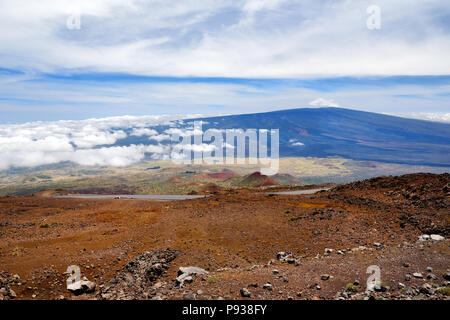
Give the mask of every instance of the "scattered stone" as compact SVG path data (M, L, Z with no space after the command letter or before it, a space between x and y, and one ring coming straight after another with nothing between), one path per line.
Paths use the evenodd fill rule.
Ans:
M82 290L86 293L93 293L95 291L96 285L94 282L86 280L82 281L81 282Z
M17 295L13 289L9 289L9 296L11 299L15 299L17 296Z
M398 284L398 288L401 289L405 288L406 287L405 284L404 284L400 282Z
M448 272L444 274L443 277L445 280L450 281L450 271L446 271Z
M412 278L413 277L409 274L406 274L405 277L405 281L410 281Z
M295 264L296 260L295 259L291 257L292 258L288 258L287 261L288 264Z
M177 285L182 286L183 286L184 282L191 283L193 282L193 276L205 275L209 273L205 270L201 268L197 267L180 267L178 272L178 276L176 280Z
M425 241L430 240L430 235L426 234L422 234L424 235L419 236L419 240L417 240L421 242Z
M430 273L425 277L429 280L437 280L438 278L437 276L432 273Z
M277 269L273 269L275 270L272 270L272 274L279 274L279 271Z
M101 288L99 296L103 299L121 300L130 299L146 299L146 295L152 290L153 285L163 274L169 267L169 263L173 261L179 252L169 249L151 252L147 252L138 256L126 264L118 274Z
M321 276L321 280L326 281L330 279L330 275L328 274L324 274L322 275Z
M191 292L186 292L188 293L184 293L183 296L183 300L196 300L196 298L195 294Z
M426 271L430 273L433 272L433 268L432 267L428 267L427 266Z
M374 290L377 292L384 292L389 291L390 288L389 287L384 285L384 284L377 282L374 287Z
M406 295L412 296L416 294L415 293L414 289L413 289L410 287L408 287L404 292L405 296Z
M430 236L431 240L436 241L441 241L445 240L445 237L441 236L442 235L433 234Z
M288 258L292 257L292 253L288 251L286 252L278 252L277 255L277 260L284 262L286 262Z
M426 294L432 294L433 290L433 288L430 284L426 283L424 284L420 287L419 292Z
M266 266L269 266L275 263L275 261L276 260L272 259L270 260L269 260Z
M248 289L244 288L243 287L240 291L241 296L244 297L251 297L251 293Z
M86 280L81 280L68 285L67 284L67 289L72 293L76 295L80 295L86 293L93 293L95 290L96 284L93 282Z
M403 262L403 267L407 268L410 267L410 264L406 262L404 264Z
M412 276L415 278L422 279L423 279L423 275L421 273L417 272L415 274L414 272Z
M265 289L271 291L273 290L273 288L272 284L268 283L267 283L263 285L263 289Z
M192 283L193 281L193 280L192 276L186 276L185 278L184 276L183 283Z

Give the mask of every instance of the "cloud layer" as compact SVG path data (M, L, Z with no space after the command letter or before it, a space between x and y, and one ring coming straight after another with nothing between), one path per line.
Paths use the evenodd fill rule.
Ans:
M450 74L450 62L447 54L450 50L449 22L450 2L443 0L416 1L413 5L410 0L377 0L382 13L381 30L368 30L366 26L367 14L366 10L372 1L324 0L207 0L199 2L195 0L77 0L15 0L0 2L0 44L1 52L0 67L48 72L64 69L85 69L153 75L247 77L290 77L348 75L395 75ZM81 13L81 30L68 30L67 19L77 12Z
M147 128L155 126L176 126L182 124L183 120L190 116L151 116L137 117L125 116L112 118L94 119L79 121L36 122L17 125L0 125L0 171L14 167L31 167L68 161L81 165L92 166L111 166L122 167L141 161L147 156L155 159L159 159L169 156L169 144L130 144L123 146L115 145L118 140L136 136L160 137L158 131Z

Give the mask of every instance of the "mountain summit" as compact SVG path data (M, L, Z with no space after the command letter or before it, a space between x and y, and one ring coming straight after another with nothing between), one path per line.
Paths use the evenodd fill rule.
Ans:
M205 130L210 128L223 129L235 128L250 129L280 129L280 157L324 157L337 156L357 160L367 160L418 165L450 166L450 124L403 118L394 116L340 108L300 108L295 109L261 113L214 117L200 119L208 123L202 128Z

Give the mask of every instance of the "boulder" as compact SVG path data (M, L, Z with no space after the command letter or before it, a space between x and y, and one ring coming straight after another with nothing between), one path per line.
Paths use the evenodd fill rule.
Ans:
M177 285L182 286L185 282L189 283L193 282L193 277L200 275L205 275L209 273L205 270L201 268L197 267L180 267L178 271L178 276L176 280Z
M278 252L277 255L277 260L284 262L287 262L289 258L293 258L293 256L291 252L287 251L285 252Z
M425 241L430 240L430 235L426 234L422 234L424 235L419 236L419 239L417 240L421 241Z
M443 277L445 280L450 281L450 271L446 271L448 272L444 274Z
M433 234L430 236L431 240L436 241L442 241L446 239L443 236L435 234Z
M96 285L95 283L87 280L81 280L68 285L67 284L67 289L71 292L76 295L78 295L86 293L92 293L95 291Z
M437 280L438 278L437 276L432 273L430 273L425 277L429 280Z
M432 294L433 288L430 284L426 283L422 285L419 290L420 293L428 294Z
M240 291L241 296L244 297L249 297L247 298L251 297L251 293L248 289L244 288L243 287Z
M82 281L81 282L81 287L84 293L93 293L95 291L96 285L94 282L86 280Z
M263 285L263 289L265 289L271 291L273 290L273 288L272 284L268 283L267 283Z

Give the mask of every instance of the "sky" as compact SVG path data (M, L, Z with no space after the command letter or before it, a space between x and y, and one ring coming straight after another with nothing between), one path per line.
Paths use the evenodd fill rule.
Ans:
M292 108L332 106L450 122L450 1L418 0L413 3L409 0L202 0L0 0L0 123L7 124L38 121L77 120L129 115L136 116L171 114L218 114L249 113ZM379 21L379 29L368 28L368 21ZM379 7L379 16L372 11L371 4Z

